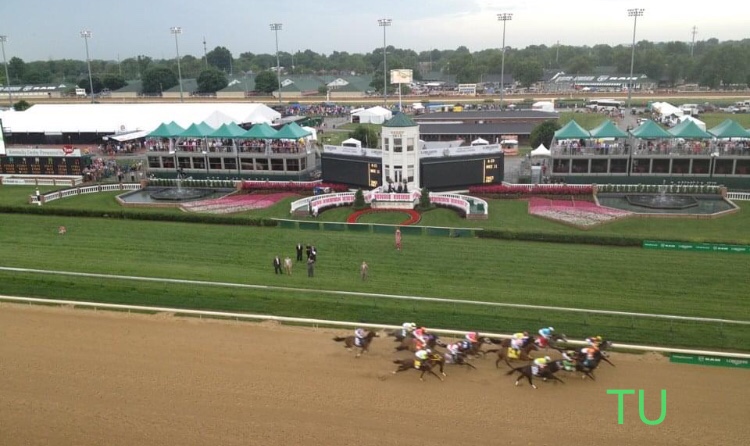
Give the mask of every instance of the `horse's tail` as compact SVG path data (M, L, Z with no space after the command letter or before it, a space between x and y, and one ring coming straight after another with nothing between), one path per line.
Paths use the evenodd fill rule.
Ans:
M341 337L337 336L332 339L336 342L342 342L346 340L346 337Z

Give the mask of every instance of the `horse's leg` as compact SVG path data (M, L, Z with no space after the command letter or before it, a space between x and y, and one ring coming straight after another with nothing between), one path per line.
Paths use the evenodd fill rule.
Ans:
M564 381L562 380L558 377L553 374L550 377L555 380L560 382L564 384Z
M526 376L532 388L537 389L536 385L533 384L532 378L532 374L530 371Z
M435 373L431 368L426 370L428 372L436 377L442 381L443 381L443 378ZM424 372L423 373L424 375Z
M503 356L501 352L503 350L501 349L498 353L498 359L496 361L496 368L499 368L499 363L503 360Z

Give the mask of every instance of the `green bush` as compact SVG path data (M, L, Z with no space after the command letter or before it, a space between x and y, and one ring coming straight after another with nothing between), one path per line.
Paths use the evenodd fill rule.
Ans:
M557 243L584 244L631 247L641 247L643 240L639 238L588 234L578 234L527 232L518 232L506 230L485 230L476 232L477 238L485 238L526 241L535 241Z

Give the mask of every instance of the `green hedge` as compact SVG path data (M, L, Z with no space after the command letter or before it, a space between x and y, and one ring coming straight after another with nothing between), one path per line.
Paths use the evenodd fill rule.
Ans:
M261 218L244 218L198 214L173 214L151 213L128 210L112 211L107 211L84 209L72 209L31 206L26 207L12 206L0 206L0 213L21 214L28 214L73 217L105 218L153 221L164 221L194 223L251 226L259 226L274 227L279 224L273 219Z
M559 243L588 244L599 245L640 247L642 244L642 239L638 238L617 236L585 234L565 234L526 232L518 232L506 230L496 230L487 229L475 232L478 238L487 238L511 240L532 241Z

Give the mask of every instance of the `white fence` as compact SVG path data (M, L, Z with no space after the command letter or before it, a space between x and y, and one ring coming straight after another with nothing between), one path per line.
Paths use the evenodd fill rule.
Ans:
M728 192L727 194L727 198L731 200L740 201L750 201L750 193L742 192Z
M82 177L78 176L43 177L35 176L5 176L0 176L0 184L5 185L57 186L76 186L83 183Z
M282 322L296 323L317 326L360 327L376 329L400 329L401 326L315 319L251 314L196 310L162 307L156 307L101 303L47 299L21 297L0 295L0 300L32 304L51 305L63 305L75 307L96 308L145 312L154 312L178 314L212 318L232 318L238 320L272 320ZM733 358L750 359L750 354L673 348L627 344L613 344L613 348L641 351L702 355ZM428 331L441 334L464 336L467 331L433 328L427 327ZM509 338L513 335L482 332L482 335L495 338ZM585 341L568 340L568 343L575 345L586 345Z
M126 191L140 190L142 186L138 183L119 183L115 184L108 184L82 187L53 192L41 195L42 204L59 199L77 195L109 191L116 191L121 190ZM30 195L29 200L31 204L39 204L36 195Z

